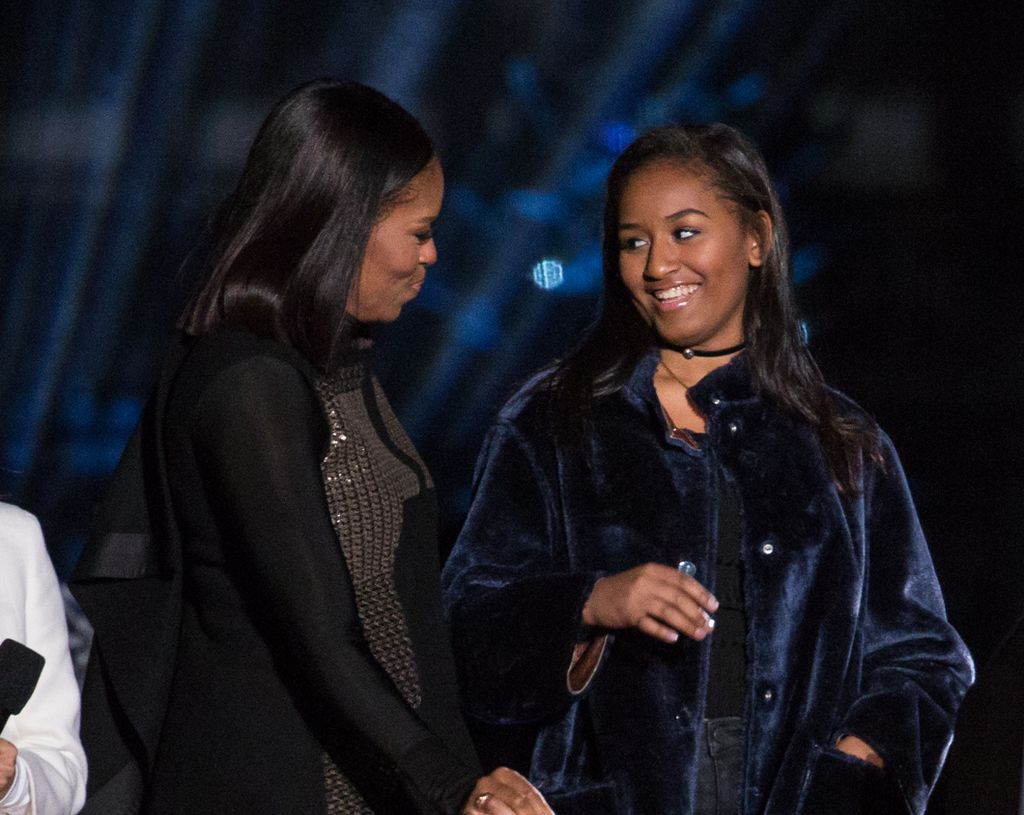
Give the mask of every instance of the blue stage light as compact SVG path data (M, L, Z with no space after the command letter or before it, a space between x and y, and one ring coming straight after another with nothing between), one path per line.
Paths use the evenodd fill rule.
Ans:
M94 395L86 389L74 391L66 396L61 407L61 418L67 427L76 430L83 430L91 427L96 423L97 411L97 405Z
M486 296L474 297L459 313L453 322L454 340L458 345L485 351L492 349L497 343L501 326L501 320L496 304Z
M505 67L505 79L506 87L523 103L527 105L538 105L542 103L542 98L536 66L531 60L523 58L509 59Z
M540 261L534 265L532 272L533 283L539 288L543 290L550 290L558 288L564 281L564 273L562 261L552 258L547 258Z
M737 79L727 88L725 95L731 105L738 108L748 107L760 100L763 95L767 85L766 77L758 72L751 72Z
M614 159L609 155L589 155L576 162L571 171L566 189L568 193L577 196L591 196L600 194L612 165Z
M509 207L520 216L529 220L544 223L550 223L563 220L567 213L567 209L561 197L554 193L529 189L512 190L508 195L506 200Z
M599 138L602 145L613 154L617 155L625 149L634 139L636 135L635 129L629 124L625 122L612 120L603 122L600 127Z
M597 293L601 290L602 282L602 263L601 248L599 242L594 242L581 250L564 268L564 282L558 293L562 295L580 295Z
M469 219L482 218L487 214L488 206L482 197L470 186L453 182L445 191L445 209L458 217Z
M107 475L113 471L121 455L124 445L124 439L122 435L111 436L107 434L74 439L67 444L65 450L72 472L80 475L91 476Z
M823 248L816 243L798 248L792 255L792 276L795 284L801 284L811 279L821 269L824 253Z
M143 400L133 396L122 396L113 399L106 408L104 420L107 427L115 431L130 431L136 424L143 408Z
M0 465L4 469L14 473L21 473L28 469L30 462L31 447L24 438L17 437L9 440L6 445Z

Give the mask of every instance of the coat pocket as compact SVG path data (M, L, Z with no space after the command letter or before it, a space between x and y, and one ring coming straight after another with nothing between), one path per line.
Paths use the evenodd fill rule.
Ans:
M604 782L591 785L578 787L570 791L559 791L545 792L545 798L552 809L559 815L617 815L614 782Z
M899 815L906 812L895 794L894 784L885 771L838 750L813 745L795 812L801 815Z

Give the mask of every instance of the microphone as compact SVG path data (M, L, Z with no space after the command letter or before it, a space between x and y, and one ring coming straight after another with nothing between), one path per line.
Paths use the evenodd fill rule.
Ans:
M37 683L45 661L43 656L30 648L12 639L5 639L0 645L0 732L1 734L10 716L18 714L28 701Z

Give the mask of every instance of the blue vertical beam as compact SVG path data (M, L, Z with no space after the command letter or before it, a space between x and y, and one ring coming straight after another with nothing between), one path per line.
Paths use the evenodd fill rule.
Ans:
M418 94L420 81L434 58L447 30L446 23L459 0L405 0L392 9L388 25L383 34L373 47L373 58L364 75L364 82L376 88L412 111L418 108Z
M113 166L98 161L86 168L83 198L67 243L59 248L61 271L44 336L28 367L35 377L29 387L21 440L22 464L30 473L36 459L45 427L52 413L70 347L74 339L79 309L89 282L88 263L99 232L102 217L111 202ZM101 86L100 100L113 111L117 119L108 136L118 142L124 139L129 102L153 34L155 15L150 7L127 2L119 12L118 41L107 71L90 71L89 77L99 77ZM55 237L51 214L45 208L57 197L54 183L44 175L38 188L42 191L23 237L29 249L21 254L22 260L31 263ZM58 109L62 106L73 110L84 94L71 87L70 78L77 74L76 48L87 49L78 39L81 33L75 28L64 28L63 34L67 48L61 52L69 57L62 69L53 101ZM20 278L32 281L37 270L20 264L11 271ZM92 48L110 46L102 42L89 44ZM66 179L58 176L55 181L66 184Z
M13 73L13 80L7 88L6 110L3 123L10 150L0 156L0 167L9 178L3 179L5 218L10 218L11 230L6 239L8 244L0 261L0 274L4 279L4 298L0 305L0 350L5 361L26 356L29 362L16 369L9 364L0 366L0 415L9 408L12 394L21 388L21 380L37 370L31 355L39 350L39 344L27 344L25 336L32 320L39 318L35 295L40 287L39 265L44 263L53 240L53 214L49 208L56 190L53 179L60 178L61 167L44 166L39 159L26 171L19 162L36 150L41 156L50 145L52 134L46 127L49 109L58 107L50 99L65 99L64 108L73 108L71 86L74 69L83 48L82 38L68 37L66 29L52 25L41 4L30 6L31 21L26 25L27 41L18 51L17 69ZM85 14L81 3L69 9L65 19L68 29L77 31L85 27ZM17 199L10 197L15 189L21 194Z
M116 370L123 355L117 346L123 325L140 317L131 307L140 275L166 274L166 289L172 289L175 267L160 269L145 268L143 262L156 230L162 228L157 216L168 195L168 179L175 167L175 149L189 124L188 103L206 40L207 28L215 17L216 5L207 0L167 3L167 13L160 22L136 84L136 91L126 110L122 157L115 183L118 195L105 212L87 261L91 271L91 307L79 316L78 335L90 339L69 349L70 369L85 387L93 387L111 367Z

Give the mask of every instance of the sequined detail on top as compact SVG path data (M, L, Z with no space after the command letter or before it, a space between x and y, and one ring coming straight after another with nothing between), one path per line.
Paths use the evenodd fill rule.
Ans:
M420 492L420 480L407 464L396 457L379 436L370 417L361 386L362 376L354 377L351 369L345 368L344 375L322 380L316 384L330 430L329 445L321 465L330 517L352 580L358 614L369 649L413 709L420 705L421 692L412 645L394 579L395 554L401 537L404 502ZM383 417L391 413L382 393L374 388L376 406ZM401 439L391 439L398 446L403 442L412 448L403 432Z
M341 773L337 766L328 754L324 753L322 757L322 764L327 815L374 815L373 811L366 803L353 783Z
M357 362L318 382L317 391L331 433L321 467L330 518L351 578L359 621L370 652L411 707L416 708L421 704L421 688L412 644L394 578L395 556L402 532L404 503L429 485L429 479L421 485L420 476L387 445L371 419L371 409L377 410L391 445L427 473L417 454L390 407L382 390L363 363ZM324 778L328 815L346 815L372 812L352 783L326 754L324 758ZM366 379L371 387L364 391Z

